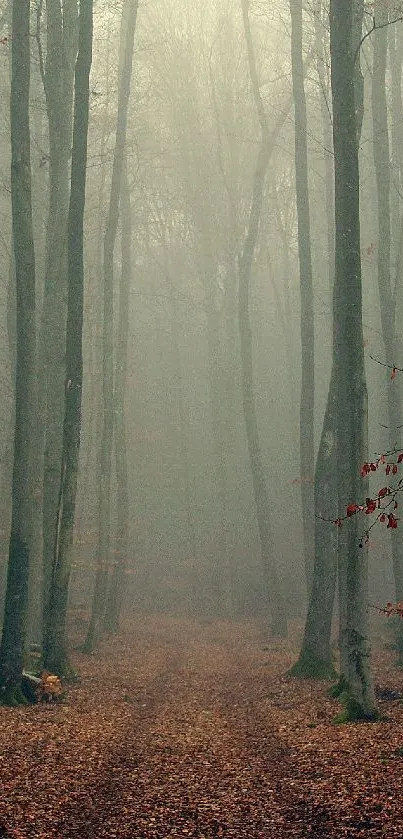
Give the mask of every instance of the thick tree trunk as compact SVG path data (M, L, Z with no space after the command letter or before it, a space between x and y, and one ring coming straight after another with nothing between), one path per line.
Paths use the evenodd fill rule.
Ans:
M302 38L303 34L302 19L302 0L290 0L291 22L291 51L293 90L295 117L295 175L298 230L298 245L300 276L301 316L301 389L300 412L300 465L302 514L304 545L305 573L308 596L312 585L314 553L314 493L313 488L314 460L314 321L312 267L310 229L307 135L307 119L303 67Z
M116 136L109 207L104 242L104 263L103 268L104 282L103 337L103 426L101 443L99 484L97 566L93 597L91 618L84 646L85 651L91 652L99 639L106 606L110 552L110 519L112 458L114 415L113 356L113 290L114 286L113 271L114 250L119 216L119 205L126 138L128 110L130 94L134 40L137 16L138 0L127 0L122 12L120 52L120 71Z
M335 377L337 424L336 446L338 490L338 516L344 518L347 505L359 498L366 489L360 476L361 465L367 458L367 398L363 346L359 203L358 138L357 126L359 121L358 105L354 87L355 73L353 30L353 14L354 0L330 0L331 73L333 110L333 133L335 160L335 256L333 373ZM360 519L354 515L339 531L339 561L346 574L347 605L346 609L347 703L343 719L373 719L377 714L371 673L367 618L367 585L368 559L366 547L360 547Z
M68 655L66 631L66 616L71 564L81 426L82 380L83 365L82 353L83 297L84 274L83 245L83 227L85 199L89 105L89 78L92 60L93 0L80 0L78 52L75 69L75 89L71 184L68 223L67 250L68 258L68 291L66 347L65 406L59 499L55 529L56 533L44 650L44 666L64 679L73 675Z
M43 486L43 631L45 631L49 602L55 541L55 526L57 511L63 436L65 364L67 277L67 226L69 202L69 165L71 153L74 75L77 41L77 7L75 1L64 4L63 13L59 0L47 0L47 53L44 80L49 128L49 210L47 232L47 245L43 311L40 335L38 388L42 430L41 437L44 441Z
M12 68L10 109L11 125L11 182L12 222L16 286L16 332L17 336L15 422L12 487L12 515L3 630L0 648L0 701L11 703L24 701L21 689L28 597L29 562L32 550L33 524L33 444L36 421L36 332L35 309L35 264L32 219L29 107L30 72L30 0L21 0L13 4L12 19Z

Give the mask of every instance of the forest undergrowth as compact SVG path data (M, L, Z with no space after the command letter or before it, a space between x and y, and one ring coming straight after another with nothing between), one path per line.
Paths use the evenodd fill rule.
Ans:
M140 617L127 622L122 637L104 642L95 657L75 652L73 658L82 682L70 687L63 702L16 708L0 707L0 837L7 839L87 839L164 839L184 837L241 839L375 837L390 839L403 837L403 803L400 790L403 767L403 705L397 696L403 692L403 671L394 668L392 654L378 634L374 668L383 719L380 723L340 726L332 723L341 706L326 695L327 683L297 680L284 675L297 656L301 627L293 625L289 641L268 640L261 624L251 621L202 623L165 616Z

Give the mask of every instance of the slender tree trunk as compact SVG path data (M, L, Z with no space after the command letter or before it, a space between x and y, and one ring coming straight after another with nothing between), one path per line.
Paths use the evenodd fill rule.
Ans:
M252 345L252 336L249 311L249 293L252 265L258 234L266 172L271 149L267 123L260 94L247 7L247 0L242 0L242 7L251 81L262 133L262 139L255 170L252 199L247 232L242 254L239 259L239 320L242 392L245 423L261 547L263 574L271 611L273 635L284 637L287 633L287 624L284 604L278 579L274 556L274 546L270 523L269 499L259 438L254 393Z
M21 0L13 4L12 17L12 67L10 113L11 119L11 182L12 222L16 285L16 330L17 336L15 425L12 488L12 515L3 630L0 648L0 701L13 704L22 701L21 685L28 601L29 566L32 549L33 527L33 444L36 421L36 333L35 310L35 263L32 220L29 103L30 75L30 0Z
M125 157L123 169L120 203L122 261L119 294L119 312L117 342L114 397L115 447L117 488L117 519L115 555L107 598L103 625L106 632L115 633L119 632L119 623L123 600L128 555L129 509L125 407L125 400L127 373L127 359L129 324L130 288L132 276L131 238L132 234L131 208L127 166L127 160Z
M377 189L378 229L378 282L381 316L381 321L386 365L397 365L398 350L396 336L396 296L391 277L391 223L390 200L390 161L387 98L386 91L387 29L388 12L382 1L375 4L375 19L378 27L374 33L374 59L372 83L373 148ZM391 380L389 368L386 375L389 435L389 446L391 450L401 447L402 404L399 383ZM401 529L390 530L396 601L400 602L403 598L403 534ZM401 633L399 626L399 638Z
M82 381L83 368L82 347L84 265L83 254L83 227L85 199L89 105L89 81L92 59L93 0L80 0L78 52L75 68L75 90L71 182L68 222L67 248L68 262L68 287L66 349L65 406L59 500L55 530L56 534L44 651L44 664L47 669L65 678L73 675L68 655L66 629L66 617L71 564L81 427Z
M90 622L84 646L85 651L91 652L96 644L100 634L106 606L110 552L110 521L112 456L114 417L113 352L113 290L114 286L113 271L114 250L119 216L119 205L127 126L127 120L130 92L135 31L137 18L138 0L127 0L122 12L119 91L115 149L114 155L110 199L104 242L104 267L103 354L103 428L101 441L99 486L97 566Z
M300 273L301 317L301 390L300 413L300 460L302 515L304 543L305 573L308 596L312 585L314 550L314 494L313 487L314 465L314 329L313 292L310 229L307 134L307 121L303 66L302 40L303 36L302 15L302 0L290 0L291 22L291 50L293 89L295 116L295 172L298 232L298 246Z
M347 505L364 494L366 489L360 476L361 465L367 458L367 397L363 346L359 203L358 138L357 126L359 122L358 101L355 89L355 78L353 28L353 14L354 0L330 0L331 73L333 110L333 133L335 160L335 256L333 373L335 377L337 424L336 447L338 491L338 516L344 518ZM346 578L347 604L346 608L347 700L345 712L341 719L373 719L377 714L371 671L368 635L367 596L368 556L366 547L360 547L360 519L354 515L339 531L339 561Z
M335 379L332 375L329 391L318 454L316 463L314 493L316 519L315 520L315 547L313 580L300 655L297 662L290 670L290 675L308 678L335 678L336 674L332 659L331 640L331 633L337 578L337 539L338 533L333 523L323 519L331 519L337 507L337 486L336 479L337 471L336 448L336 400Z
M391 123L391 172L392 176L391 189L391 216L393 265L395 276L397 271L399 260L401 233L401 196L403 165L403 118L402 85L401 81L403 57L400 26L389 25L387 29L390 63L391 87L391 112L392 116Z
M332 524L324 520L333 516L337 506L336 411L336 401L335 378L331 376L319 448L315 467L314 498L315 521L314 526L314 556L313 583L308 608L303 640L298 660L291 670L291 675L309 678L334 678L336 674L332 659L331 634L337 578L337 551L338 533ZM315 17L315 42L318 55L318 71L322 92L321 101L324 144L327 151L325 177L329 290L333 290L334 264L334 200L333 169L330 152L333 147L331 132L330 104L325 101L327 86L324 71L324 58L321 34L319 30L320 2Z
M218 507L219 531L215 540L215 550L213 558L212 575L212 590L215 610L217 614L225 614L227 610L228 596L230 585L230 556L228 526L228 487L226 453L222 399L224 383L223 334L222 312L217 309L214 291L210 288L208 303L205 307L206 314L209 384L212 421L212 430L214 454L215 479Z
M333 161L333 148L329 85L326 71L325 54L323 43L323 31L321 23L322 11L322 0L319 1L314 19L315 27L315 46L317 57L317 70L321 92L320 97L321 117L322 121L325 188L326 226L328 253L328 268L329 290L331 294L333 290L334 268L334 184Z

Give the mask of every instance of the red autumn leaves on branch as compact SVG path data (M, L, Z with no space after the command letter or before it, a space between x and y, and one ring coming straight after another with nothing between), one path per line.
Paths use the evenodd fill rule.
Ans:
M381 523L386 523L387 528L396 529L398 525L398 519L395 514L398 504L396 500L396 496L403 488L403 479L399 479L398 483L394 486L384 486L379 489L375 497L367 497L364 504L352 503L346 506L346 516L332 520L335 525L340 527L345 519L350 518L357 513L361 512L367 515L377 513L376 519L370 527L377 521ZM364 463L361 469L361 474L364 478L371 473L377 471L380 467L384 467L386 476L397 474L399 466L403 461L403 451L397 453L397 460L393 462L388 462L385 455L381 455L375 462ZM369 527L360 543L362 545L368 541Z

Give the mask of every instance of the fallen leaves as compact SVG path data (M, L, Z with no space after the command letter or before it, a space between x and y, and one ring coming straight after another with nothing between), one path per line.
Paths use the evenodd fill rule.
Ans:
M14 709L0 708L0 834L10 839L67 839L94 835L102 839L168 839L182 837L241 839L375 837L402 839L403 813L400 797L403 747L402 709L399 698L403 691L403 674L393 669L384 648L376 657L378 693L389 720L371 725L333 726L331 721L339 705L327 697L324 683L286 678L284 674L295 658L299 637L296 632L290 641L262 643L261 630L253 623L199 625L195 622L164 617L141 618L128 624L124 638L106 642L97 658L76 655L74 663L83 679L71 688L66 702Z

